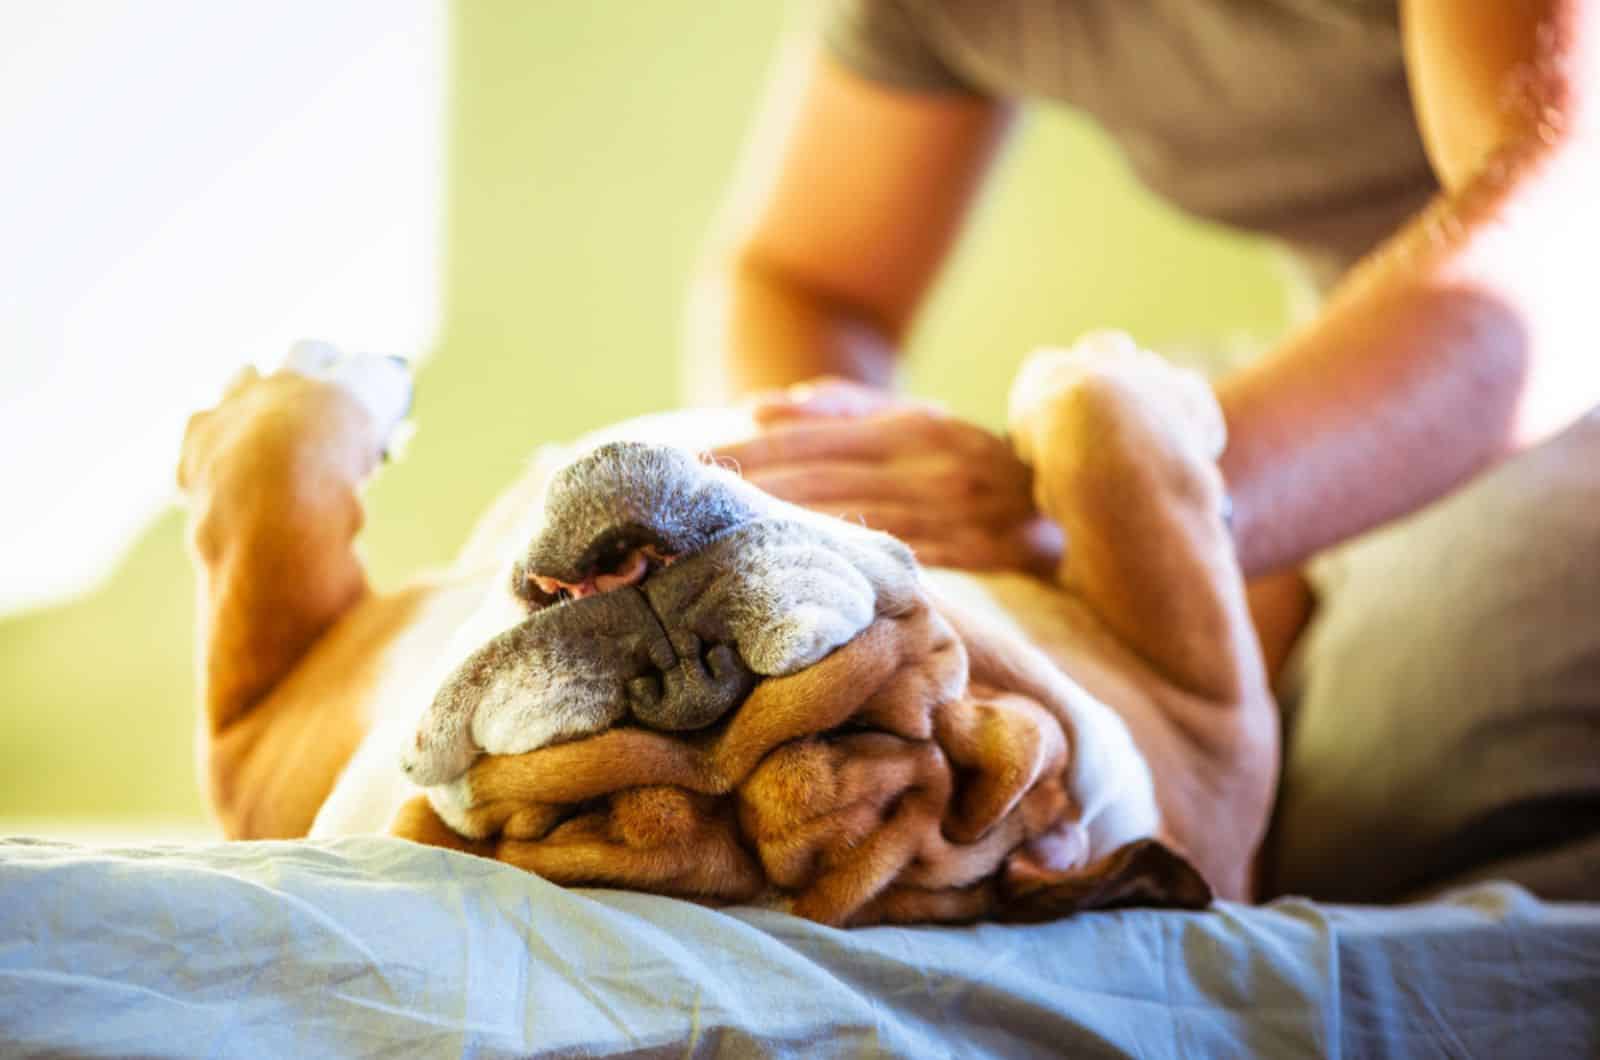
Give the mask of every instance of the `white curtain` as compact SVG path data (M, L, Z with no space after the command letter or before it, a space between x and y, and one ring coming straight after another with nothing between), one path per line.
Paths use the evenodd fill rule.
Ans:
M442 0L276 0L269 4L208 0L54 0L0 5L0 613L86 589L109 570L132 535L171 499L177 443L188 412L210 400L242 363L273 364L299 336L316 336L353 349L419 356L432 340L438 316L441 145L446 23Z

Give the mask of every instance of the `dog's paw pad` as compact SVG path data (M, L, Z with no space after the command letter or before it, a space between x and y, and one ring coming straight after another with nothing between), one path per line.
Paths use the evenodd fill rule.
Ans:
M345 355L329 343L313 340L302 340L294 345L283 365L284 370L311 378L325 380L345 389L360 402L372 418L386 450L394 450L403 439L405 433L399 430L412 405L413 387L409 363L400 357L367 354Z

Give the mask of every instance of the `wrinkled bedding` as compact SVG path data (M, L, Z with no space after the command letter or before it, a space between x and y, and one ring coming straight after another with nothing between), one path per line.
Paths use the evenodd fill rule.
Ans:
M243 1056L776 1055L943 1055L1600 1056L1600 906L1542 903L1510 884L1484 884L1425 905L1388 909L1328 906L1287 899L1259 909L1223 904L1201 914L1132 909L1034 925L836 930L767 910L716 910L642 893L566 890L494 861L374 836L342 840L90 848L36 839L0 840L0 1033L8 1054Z

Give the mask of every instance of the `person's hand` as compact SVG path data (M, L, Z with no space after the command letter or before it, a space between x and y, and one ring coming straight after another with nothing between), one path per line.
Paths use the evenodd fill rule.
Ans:
M784 500L888 532L911 546L923 564L977 570L1014 569L1049 577L1058 565L1062 549L1060 531L1034 509L1030 473L1001 438L952 416L929 403L903 398L858 383L827 378L755 398L752 410L759 432L753 439L717 450L716 457L732 461L749 482Z

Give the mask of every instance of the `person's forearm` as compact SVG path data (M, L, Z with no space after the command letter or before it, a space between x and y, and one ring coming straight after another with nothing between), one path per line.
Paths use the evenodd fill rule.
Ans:
M1440 200L1359 268L1335 295L1323 315L1264 361L1222 382L1218 388L1231 433L1222 466L1233 498L1236 536L1246 573L1256 574L1297 564L1313 553L1429 503L1497 460L1548 437L1600 402L1600 320L1592 260L1600 241L1600 156L1591 137L1567 137L1552 145L1549 128L1535 128L1497 153L1474 177Z
M691 304L689 326L689 399L698 403L719 403L760 390L778 388L828 374L887 388L894 383L896 347L884 328L785 275L746 257L705 278Z

